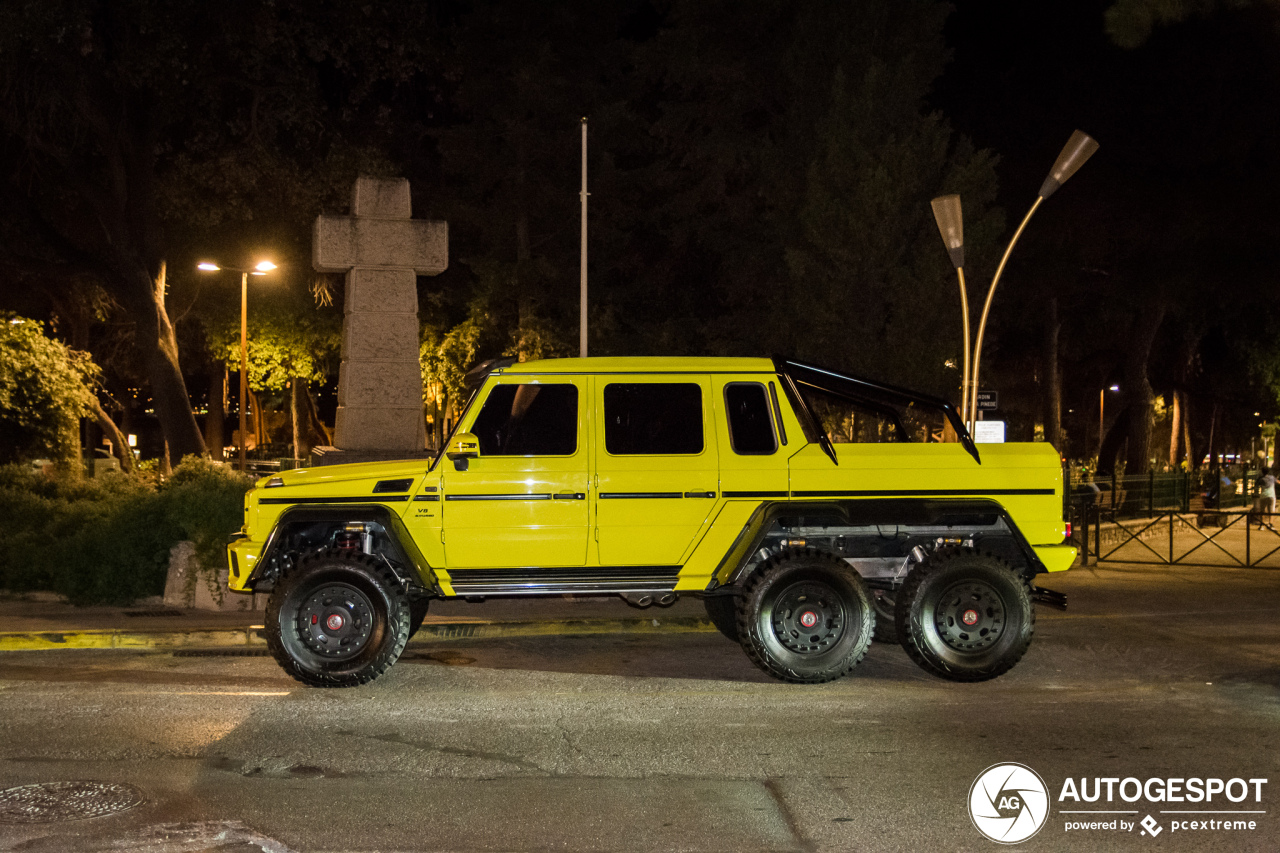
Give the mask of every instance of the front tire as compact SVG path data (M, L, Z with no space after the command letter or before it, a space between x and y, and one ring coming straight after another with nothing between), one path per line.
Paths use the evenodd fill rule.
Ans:
M864 657L872 639L874 617L869 594L860 574L834 556L809 549L785 552L761 568L746 585L745 594L738 611L738 633L744 649L754 663L773 677L793 683L824 683L847 675Z
M952 681L971 682L989 680L1007 672L1022 658L1030 644L1034 628L1034 612L1027 580L1001 559L981 551L963 548L935 552L928 560L912 569L896 599L896 624L902 646L919 666L932 674Z
M387 567L367 555L350 555L330 550L307 556L277 584L270 597L266 613L267 645L274 658L292 677L308 685L320 687L348 687L368 683L383 673L400 657L410 632L410 605L404 587Z

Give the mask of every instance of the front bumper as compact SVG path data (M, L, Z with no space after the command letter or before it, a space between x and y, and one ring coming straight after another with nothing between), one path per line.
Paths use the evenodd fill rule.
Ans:
M254 541L246 537L234 540L227 547L228 573L228 588L234 591L253 592L247 583L262 552L263 543Z

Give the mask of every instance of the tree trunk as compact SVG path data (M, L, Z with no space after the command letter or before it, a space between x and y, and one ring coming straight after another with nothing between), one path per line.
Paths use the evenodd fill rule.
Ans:
M139 286L121 290L135 297L127 301L130 312L137 325L136 339L149 380L156 414L167 444L173 457L179 460L188 455L206 456L206 448L194 416L179 363L176 337L165 307L166 265L161 261L158 275L149 287L150 299L142 299L138 294Z
M1126 466L1128 473L1142 473L1149 470L1151 462L1151 444L1153 424L1152 398L1153 392L1148 376L1148 363L1156 335L1163 321L1166 310L1162 302L1140 311L1136 321L1124 367L1128 415L1128 448Z
M309 428L309 432L314 441L310 442L313 447L317 445L331 446L333 441L331 433L320 417L313 398L309 391L305 396Z
M1183 413L1181 404L1182 392L1175 388L1172 394L1173 402L1171 416L1171 431L1168 464L1172 470L1178 470L1180 441L1183 427L1182 422Z
M1183 442L1189 470L1199 470L1199 460L1194 454L1190 424L1191 420L1191 413L1189 397L1185 391L1180 393L1183 401L1182 423L1183 435Z
M1046 396L1046 439L1061 454L1066 453L1062 441L1061 418L1061 395L1058 348L1061 325L1058 313L1058 299L1054 297L1049 300L1046 328L1045 374L1046 378L1045 390Z
M298 462L310 453L308 437L309 430L304 427L302 420L304 413L308 415L306 399L308 395L305 381L297 376L290 379L290 410L293 446L293 459ZM309 426L309 418L306 426Z
M209 366L209 396L205 427L205 442L212 458L216 461L224 461L223 449L225 444L224 432L226 391L228 377L226 366L218 361Z
M90 409L103 431L111 441L113 454L119 461L122 472L131 473L134 467L134 459L126 437L119 427L105 410L95 394L91 394Z

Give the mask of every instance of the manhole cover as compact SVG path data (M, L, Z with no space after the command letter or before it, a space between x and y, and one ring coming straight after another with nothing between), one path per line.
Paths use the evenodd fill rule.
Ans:
M144 799L143 793L132 785L67 781L42 783L15 787L0 791L0 823L45 823L99 817L127 810L142 803Z

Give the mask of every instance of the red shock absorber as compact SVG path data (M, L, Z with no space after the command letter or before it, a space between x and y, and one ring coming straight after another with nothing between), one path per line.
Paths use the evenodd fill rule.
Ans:
M361 543L361 534L356 531L343 530L338 532L335 537L335 545L339 550L350 551L359 550Z

